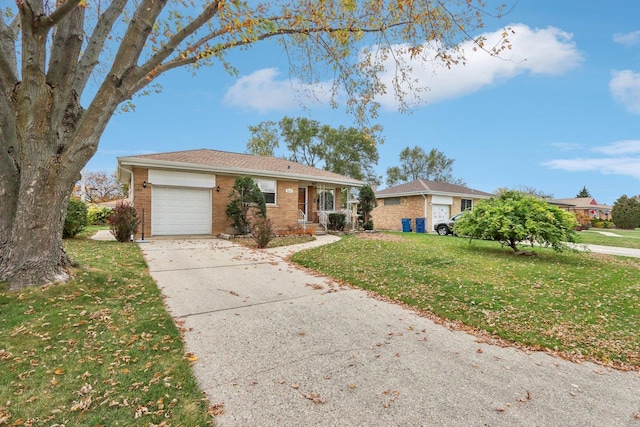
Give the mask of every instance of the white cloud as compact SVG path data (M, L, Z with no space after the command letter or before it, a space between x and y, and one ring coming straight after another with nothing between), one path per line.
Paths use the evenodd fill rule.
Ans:
M583 157L571 159L557 159L542 163L542 165L552 169L557 169L572 172L596 172L604 174L612 174L628 176L640 179L640 140L625 140L615 142L599 147L594 147L590 151L594 153L600 153L606 155L603 157L597 157L591 158Z
M614 70L609 84L609 88L612 95L615 100L620 103L630 112L634 114L640 114L640 73L635 73L630 70L616 71Z
M274 68L266 68L242 77L232 86L227 91L224 98L224 104L253 109L263 113L270 111L286 111L296 109L300 107L299 101L302 93L312 94L316 97L311 102L328 102L331 84L329 83L313 86L304 84L297 79L279 79L280 72Z
M493 57L483 51L473 51L474 44L467 42L461 46L465 53L466 65L459 64L447 70L439 61L430 59L435 55L435 50L426 45L422 58L406 59L413 72L408 78L419 86L428 88L427 92L409 95L405 100L409 104L417 106L427 102L432 103L463 96L476 92L484 87L504 81L526 72L535 75L560 75L579 66L584 59L572 40L572 35L554 27L543 29L534 29L522 24L510 25L515 33L508 35L512 49L504 51L499 57ZM299 108L300 93L306 94L313 93L324 103L329 101L331 82L326 82L316 87L306 85L296 79L282 79L278 70L269 67L240 78L227 92L224 98L225 104L254 109L261 112L276 110L283 111ZM380 75L389 92L377 98L384 108L394 110L398 108L398 103L392 92L392 82L395 76L396 65L390 58L385 65L386 72ZM499 43L503 30L485 34L487 47ZM404 84L402 89L409 93L408 84ZM403 45L396 45L396 51L402 50Z
M615 33L613 36L613 42L621 44L628 46L633 46L640 43L640 31L636 31L628 33Z
M601 147L593 148L592 151L612 155L639 154L640 154L640 140L624 140L622 141L618 141Z
M558 169L573 172L598 172L606 175L611 174L630 176L635 178L640 179L640 157L634 158L597 158L591 159L587 158L565 159L556 159L542 164L552 169Z
M584 58L572 40L572 35L554 27L543 29L534 29L522 24L515 24L510 26L515 33L508 36L512 48L501 53L500 57L493 57L481 50L473 51L473 42L467 42L462 45L466 57L465 65L461 64L448 69L436 61L427 61L416 59L408 61L414 71L414 77L420 86L430 87L423 100L417 98L409 99L410 103L433 103L470 94L490 85L509 79L526 72L536 75L561 75L580 65ZM483 34L486 38L485 46L494 46L500 42L502 31ZM389 60L386 65L387 72L384 77L387 87L391 87L396 65ZM388 93L379 100L387 109L395 109L397 105L392 93ZM429 46L425 46L426 56L433 56L434 48L429 53Z

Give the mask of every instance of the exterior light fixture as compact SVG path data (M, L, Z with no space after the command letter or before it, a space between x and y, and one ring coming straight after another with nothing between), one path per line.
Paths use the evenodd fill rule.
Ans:
M147 183L148 182L144 181L143 180L142 187L146 189L147 187Z

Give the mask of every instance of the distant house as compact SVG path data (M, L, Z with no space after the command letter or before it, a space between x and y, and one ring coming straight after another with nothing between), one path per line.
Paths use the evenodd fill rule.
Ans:
M414 225L415 218L424 218L426 222L425 229L433 231L433 226L437 221L447 219L457 213L470 209L480 200L489 198L495 195L462 186L442 182L426 181L418 178L418 180L374 192L378 205L372 212L375 229L402 230L402 218L411 218Z
M275 228L284 228L311 223L326 225L328 213L341 210L339 204L342 199L342 190L364 186L363 182L341 175L280 158L205 149L193 150L143 155L118 158L117 174L119 181L129 184L130 201L141 217L144 211L144 235L149 236L172 235L216 235L227 231L232 224L226 217L225 210L230 201L229 196L236 178L243 176L252 176L265 196L267 207L267 217L271 219ZM348 222L351 218L350 211L345 210ZM348 198L352 191L347 191Z
M549 203L556 205L570 212L572 212L585 217L610 220L612 207L607 205L598 204L594 198L588 197L581 197L579 198L570 198L554 199L548 200Z

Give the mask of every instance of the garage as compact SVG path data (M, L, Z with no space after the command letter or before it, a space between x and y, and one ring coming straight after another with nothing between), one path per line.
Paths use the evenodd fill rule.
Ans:
M432 207L432 220L431 225L432 231L434 226L438 221L445 220L449 219L450 215L450 205L433 204Z
M211 190L204 188L195 188L168 186L154 186L152 193L152 214L151 223L152 235L184 235L211 234L212 217L211 212Z

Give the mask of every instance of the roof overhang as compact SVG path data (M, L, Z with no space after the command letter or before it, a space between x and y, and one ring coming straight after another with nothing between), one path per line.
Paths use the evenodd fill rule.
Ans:
M385 198L400 197L415 196L438 195L448 196L463 197L481 199L487 199L493 196L488 195L483 195L468 193L461 193L438 191L433 191L420 191L402 192L383 194L376 194L375 197L380 199Z
M247 175L281 179L295 179L303 181L316 182L352 187L361 187L366 184L362 181L351 179L346 180L303 174L289 173L285 174L269 171L246 168L220 167L218 166L150 159L144 159L136 157L117 157L118 180L125 182L129 180L123 181L122 171L126 172L128 177L132 170L126 167L140 167L182 170L237 175Z

